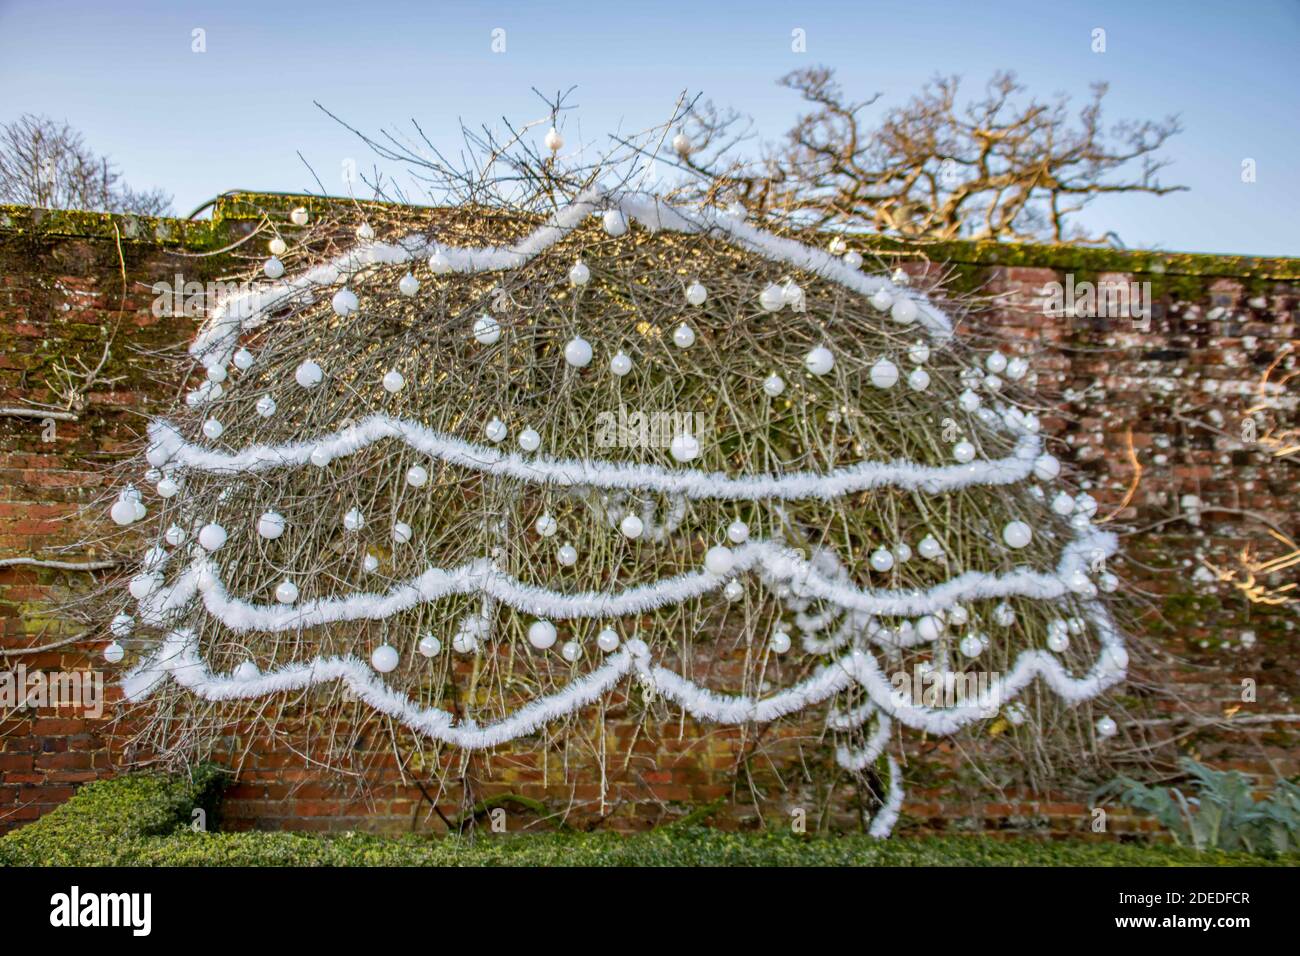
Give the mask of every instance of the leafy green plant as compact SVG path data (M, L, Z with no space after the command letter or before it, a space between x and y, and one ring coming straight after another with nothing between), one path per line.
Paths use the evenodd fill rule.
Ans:
M1183 758L1179 763L1189 780L1188 793L1181 786L1153 786L1123 775L1097 791L1098 799L1117 794L1121 804L1152 815L1172 836L1177 843L1201 851L1212 849L1237 852L1286 854L1300 850L1300 786L1285 780L1278 781L1265 799L1257 801L1252 777L1238 771L1217 771L1190 758Z

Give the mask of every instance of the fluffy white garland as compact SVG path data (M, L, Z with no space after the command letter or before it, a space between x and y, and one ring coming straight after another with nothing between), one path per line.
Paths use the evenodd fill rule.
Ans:
M162 587L140 604L142 617L150 624L165 624L169 614L188 605L199 592L207 612L233 631L287 631L352 620L381 620L421 604L455 595L478 594L489 596L523 613L556 620L613 618L642 613L694 599L724 586L731 576L758 567L763 578L788 583L796 595L820 598L847 610L875 616L918 616L945 611L961 601L1018 595L1041 600L1057 599L1071 592L1067 581L1095 555L1111 556L1118 545L1112 533L1093 530L1066 545L1054 574L1019 568L1003 574L969 571L922 591L860 588L852 582L827 577L798 552L771 541L753 540L733 549L733 571L721 576L704 569L617 591L563 593L529 584L497 569L491 559L481 558L451 569L433 567L382 594L368 592L289 605L254 604L228 594L210 559L200 553L172 585Z
M889 773L889 790L884 805L874 818L868 832L870 836L880 839L888 838L899 816L905 794L901 782L901 769L892 755L887 758Z
M414 422L378 413L327 437L272 445L252 445L232 454L186 442L174 425L161 420L149 424L150 462L203 472L238 475L309 464L313 453L320 450L333 459L351 455L379 441L393 438L434 459L494 476L559 487L588 487L608 490L661 492L693 499L721 499L737 501L831 499L866 490L891 487L937 494L977 485L1007 485L1027 479L1042 446L1036 435L1022 434L1011 457L944 466L926 466L904 461L890 463L864 461L825 473L799 472L782 475L761 474L737 476L691 469L676 469L650 464L527 456L469 442L440 433Z
M208 364L226 364L241 331L261 325L269 311L312 298L316 289L346 282L354 273L369 266L409 264L440 251L453 271L464 273L491 272L519 268L577 228L588 215L607 209L616 209L651 230L718 235L768 259L805 270L867 296L882 289L911 298L917 304L917 324L939 339L952 335L951 321L922 295L910 289L902 289L884 277L861 273L826 251L774 235L714 209L680 209L651 194L632 192L615 195L594 187L555 211L548 222L511 247L446 247L419 234L408 235L396 243L370 242L352 249L292 279L232 295L219 302L191 346L190 352Z

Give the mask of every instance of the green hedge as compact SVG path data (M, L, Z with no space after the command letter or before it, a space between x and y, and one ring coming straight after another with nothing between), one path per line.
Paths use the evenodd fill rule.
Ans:
M877 841L860 834L809 838L787 833L730 833L699 828L668 827L638 835L563 833L516 835L481 834L476 840L412 835L393 837L353 834L322 836L291 833L238 833L196 832L190 828L193 809L201 806L213 823L220 784L220 773L204 767L185 779L142 774L89 784L68 803L0 840L0 865L239 866L704 866L708 865L843 866L1065 866L1296 865L1297 857L1268 860L1242 854L1202 853L1176 847L1076 841L1001 840L971 836Z

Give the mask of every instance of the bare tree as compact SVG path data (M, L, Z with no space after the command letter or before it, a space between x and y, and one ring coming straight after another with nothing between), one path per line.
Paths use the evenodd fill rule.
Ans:
M699 197L719 204L740 203L753 214L815 225L842 224L915 238L1043 239L1099 242L1074 228L1070 217L1100 195L1122 193L1163 195L1186 187L1161 185L1157 174L1169 163L1154 155L1181 129L1177 117L1103 126L1101 108L1107 85L1094 83L1090 100L1072 118L1067 95L1058 95L1048 103L1028 96L1012 72L996 73L987 84L981 97L960 104L958 77L937 77L904 106L888 111L878 125L869 127L862 113L878 99L848 100L829 68L815 67L791 72L779 84L799 93L814 109L799 116L782 142L764 147L757 162L727 162L739 141L752 136L752 124L741 115L706 104L693 112L684 129L693 148L679 161L702 178Z
M16 120L0 127L0 201L44 208L137 213L145 215L164 215L170 212L171 196L159 190L137 192L121 181L121 175L109 159L96 155L84 142L82 136L68 125L42 116L24 114Z

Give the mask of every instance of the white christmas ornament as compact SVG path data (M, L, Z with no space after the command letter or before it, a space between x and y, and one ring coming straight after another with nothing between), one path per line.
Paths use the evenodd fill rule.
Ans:
M367 573L375 573L379 568L380 563L377 557L373 554L367 553L363 559L362 564L363 570Z
M792 643L790 635L785 630L776 630L773 634L770 640L769 645L774 654L782 655L789 651Z
M314 361L306 360L299 365L295 371L295 379L299 386L309 388L319 385L323 380L323 372L320 366Z
M412 534L412 529L407 523L399 521L393 524L391 535L392 540L397 544L406 544L411 540Z
M721 545L715 545L706 552L704 563L707 571L712 574L720 577L728 575L733 569L735 562L734 552L728 547Z
M892 361L882 358L872 365L869 374L870 380L875 387L886 390L896 384L899 378L899 371L897 367Z
M541 442L541 438L538 432L529 426L523 430L519 435L517 440L520 447L527 452L535 452L540 446Z
M425 634L419 641L417 645L417 650L423 657L430 658L437 656L440 652L442 647L441 642L437 637L431 634Z
M263 272L266 277L273 280L279 279L284 275L285 269L284 265L278 257L272 256L263 264Z
M374 650L371 655L370 662L373 669L380 673L388 673L392 671L398 666L399 654L397 650L390 645L384 644Z
M727 527L727 536L730 541L735 544L742 544L747 541L750 535L750 529L747 523L740 519L736 519Z
M592 362L593 350L589 342L580 337L576 337L566 343L564 354L566 363L575 368L584 368Z
M501 327L497 320L489 314L483 314L475 322L472 329L472 334L477 342L484 345L493 345L501 338Z
M571 544L567 543L557 549L556 559L561 566L570 567L576 564L578 557L576 549Z
M329 465L332 460L332 456L326 448L318 447L313 449L310 455L310 460L311 464L319 468L323 468Z
M297 586L291 581L285 579L277 587L275 591L275 597L278 602L284 604L292 604L297 600L299 593Z
M771 397L776 397L783 393L785 389L785 382L778 374L774 373L766 378L763 383L763 389L766 394Z
M550 537L556 535L558 528L558 523L554 517L548 513L543 513L537 520L534 526L537 533L542 537Z
M1029 369L1029 365L1028 361L1021 357L1015 357L1008 360L1005 369L1006 378L1016 381L1023 379Z
M403 296L412 297L418 293L420 285L419 281L415 275L409 272L403 276L398 285L399 291Z
M963 440L957 443L953 449L953 456L956 461L960 463L968 463L974 459L976 452L974 445L968 441Z
M982 402L981 397L968 388L960 394L958 401L960 407L965 411L969 413L974 413L980 406Z
M198 538L199 544L206 550L210 552L218 550L226 543L227 533L221 525L216 523L209 523L200 530Z
M242 371L246 371L251 368L255 361L254 355L247 348L240 348L233 355L232 361L236 368Z
M544 620L539 620L532 623L529 627L527 634L528 641L536 649L545 650L553 646L557 638L556 628L551 622Z
M744 595L744 587L739 581L734 579L728 582L724 589L724 597L729 601L734 602L740 600Z
M894 301L893 297L887 289L881 288L871 295L869 300L873 307L881 311L890 309Z
M997 374L1001 374L1006 368L1008 363L1005 355L999 351L994 351L987 356L985 362L985 366L990 373Z
M678 433L670 442L670 452L673 458L680 462L690 462L700 455L700 445L696 438L688 433Z
M1115 736L1119 730L1116 723L1110 716L1104 716L1097 720L1095 727L1098 735L1103 738L1109 738Z
M224 431L224 427L220 421L214 418L210 418L204 422L202 429L204 435L208 438L214 440L220 437Z
M297 207L290 212L290 219L293 224L300 227L306 225L309 218L309 214L307 209L303 207Z
M908 297L895 300L890 310L891 317L894 322L903 325L910 324L916 320L918 312L916 304Z
M113 636L124 638L130 636L133 630L134 624L134 618L128 614L122 613L115 616L110 623L110 631Z
M1051 503L1052 510L1058 515L1067 516L1073 513L1075 508L1075 500L1067 492L1061 491L1053 499Z
M269 252L274 256L282 256L287 250L287 245L281 237L277 236L270 240L268 247Z
M1027 546L1032 538L1032 531L1029 525L1022 521L1016 520L1005 525L1002 532L1003 541L1010 547L1016 549L1021 549Z
M1051 454L1042 454L1035 459L1033 469L1034 475L1041 480L1046 481L1056 478L1060 472L1060 462Z
M918 544L918 551L923 558L935 560L943 556L944 552L941 543L931 535L926 535Z
M356 294L349 289L344 288L336 292L331 301L332 309L339 317L346 317L357 311L359 307L359 300Z
M186 540L186 534L183 528L178 525L171 525L164 534L164 538L169 545L178 546Z
M224 367L220 365L214 365L206 368L206 376L209 381L220 383L227 379L227 373Z
M616 238L625 234L628 230L628 221L621 211L615 209L605 211L602 216L602 227L607 234Z
M347 531L354 532L361 530L365 524L365 520L364 516L360 510L356 508L352 508L344 515L343 522L344 527Z
M694 281L686 288L685 295L688 304L695 306L701 306L707 299L707 288L698 281Z
M169 477L165 477L158 481L155 489L158 495L165 499L175 496L180 490L179 485L176 480Z
M260 676L260 672L256 664L250 660L246 660L239 665L234 672L234 676L237 681L246 682L254 680Z
M896 562L900 564L905 563L912 557L913 552L910 546L905 542L900 542L894 546L891 552Z
M611 653L619 648L620 640L618 634L611 628L606 627L598 633L596 640L597 646L604 653Z
M820 376L828 374L834 368L834 356L830 349L824 346L818 346L809 351L805 357L804 362L805 366L810 373Z
M672 146L675 152L680 156L685 157L689 155L693 148L691 140L683 133L679 132L673 137Z
M780 285L770 284L760 292L759 302L762 309L769 312L776 312L782 309L786 303L784 291Z
M590 279L590 271L588 266L579 259L572 267L569 272L569 279L572 285L580 287L586 285Z
M673 340L675 345L680 348L688 348L694 344L696 340L696 335L693 329L688 325L684 323L676 328L673 334Z
M610 371L615 375L621 377L626 376L632 369L632 359L620 350L610 359Z
M505 423L498 418L493 418L485 427L485 435L492 443L499 443L507 437L508 429Z
M452 643L453 649L458 653L466 655L474 653L478 650L479 644L475 635L463 630L455 632Z
M263 395L256 403L255 408L258 414L264 418L269 418L275 413L277 406L273 398L269 395Z
M855 250L851 250L842 255L842 261L849 269L856 270L860 269L863 264L863 258L861 254Z
M269 511L262 514L258 520L256 529L258 534L263 538L270 540L278 539L284 532L286 525L285 519L279 514L273 511Z
M397 393L405 386L405 380L401 373L396 370L389 370L383 377L382 382L382 386L388 393Z
M875 571L883 573L892 569L895 563L894 555L888 550L884 548L879 548L870 555L870 562L871 566Z
M635 515L628 515L621 520L620 525L620 529L623 535L630 539L637 539L642 535L644 528L643 520Z
M1016 617L1013 608L1008 604L1004 602L996 606L994 610L994 619L997 624L1004 627L1008 627L1015 623Z
M418 488L424 486L428 480L428 473L426 469L419 465L413 465L408 470L406 474L406 482L409 486Z
M452 272L452 266L450 261L442 251L439 250L432 253L428 260L428 265L431 271L435 274L446 274Z
M103 654L105 661L111 664L115 664L119 663L124 659L125 653L124 648L115 640L105 647Z
M931 355L931 351L928 345L923 342L918 342L909 348L908 356L913 363L919 365L927 363Z
M935 615L925 615L916 622L915 632L923 641L932 642L939 638L943 630L942 624Z
M928 372L922 368L916 368L908 375L908 386L914 391L924 391L930 384L931 378Z
M983 651L983 642L975 634L968 634L962 638L959 644L959 650L965 657L972 658L976 657Z
M546 148L553 153L557 153L564 145L564 140L562 136L555 127L552 126L545 135L543 141Z

